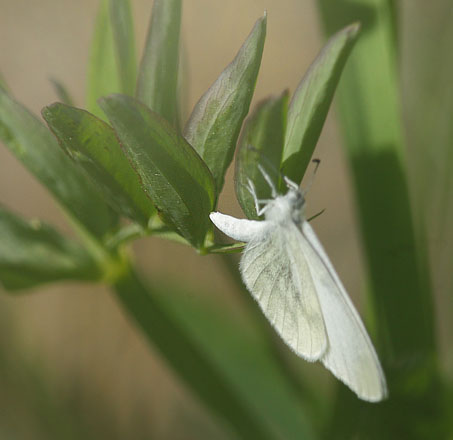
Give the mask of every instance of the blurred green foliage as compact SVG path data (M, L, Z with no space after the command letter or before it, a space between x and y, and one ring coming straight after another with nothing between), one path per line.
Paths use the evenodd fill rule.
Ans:
M104 282L110 285L120 305L180 378L213 415L225 438L263 439L446 438L453 435L451 384L440 368L426 226L433 224L422 215L418 189L410 175L405 129L409 138L435 139L439 155L429 157L445 168L441 191L445 212L452 207L450 170L452 134L447 121L453 95L449 93L441 110L424 96L432 118L445 128L441 134L423 131L424 123L403 125L402 109L417 121L417 106L408 107L401 102L399 65L405 48L401 45L400 4L387 0L318 0L321 19L330 38L301 81L291 100L288 91L259 103L246 121L260 66L266 32L266 15L258 20L236 56L198 101L183 129L180 122L178 88L181 0L156 0L140 67L136 63L135 37L129 0L102 0L96 24L87 84L87 111L72 106L71 97L62 83L53 81L61 102L45 107L42 114L50 130L11 96L5 82L0 78L0 139L53 195L70 220L80 241L71 240L38 220L28 221L1 207L0 212L0 280L6 290L14 291L62 279ZM338 105L346 152L350 165L368 272L369 309L391 392L388 401L376 405L361 401L339 382L334 399L318 391L307 376L298 377L274 336L270 334L257 307L248 300L244 320L206 300L188 303L192 289L142 280L130 258L129 242L148 235L159 235L191 246L200 253L237 251L242 246L217 243L208 214L214 210L237 145L236 194L247 217L256 217L248 194L243 188L247 177L253 180L260 194L268 190L257 167L265 159L277 186L282 172L300 184L313 153L339 82ZM53 396L37 366L27 367L27 362L16 362L13 351L0 340L0 366L5 372L1 383L14 389L21 414L31 413L38 438L121 438L113 424L98 422L110 415L99 404L90 416L81 411L77 400L67 403ZM8 438L30 438L13 419L0 430ZM138 415L137 427L127 438L148 438L146 424ZM452 41L446 39L441 49L446 55L452 47ZM46 405L29 399L37 391ZM427 154L418 143L411 153ZM240 285L236 267L231 278ZM228 254L221 261L232 267ZM440 223L444 213L440 210L435 212ZM30 391L25 397L23 377ZM11 370L15 373L11 380L4 380ZM444 225L449 239L452 231Z

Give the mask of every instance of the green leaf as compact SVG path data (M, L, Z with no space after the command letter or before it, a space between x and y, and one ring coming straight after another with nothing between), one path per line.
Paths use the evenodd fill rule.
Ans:
M145 47L139 71L136 97L158 114L174 125L178 125L178 101L177 93L179 50L179 43L181 16L181 0L155 0L154 4Z
M367 9L350 7L348 19L375 16L381 18L376 22L364 21L364 31L347 66L338 94L338 101L345 140L346 154L351 163L357 195L358 208L366 254L369 260L372 290L376 302L378 317L376 321L382 340L387 345L388 357L409 355L416 346L418 350L432 348L435 343L429 287L419 277L418 258L407 182L402 121L399 112L398 74L392 36L391 11L386 11L387 6L371 6ZM342 6L334 7L332 0L321 0L320 7L326 28L331 31L347 18L341 15L336 15L334 11L340 12Z
M143 188L152 200L166 223L170 225L197 248L202 247L207 232L211 227L208 215L213 209L215 197L212 177L207 167L189 144L160 116L135 99L122 95L113 95L99 100L102 108L109 118L132 165L140 177Z
M266 342L246 321L241 321L233 312L226 317L224 308L213 303L203 304L196 294L184 291L180 294L167 287L161 291L148 290L136 274L131 273L129 277L120 280L115 286L118 299L143 331L149 342L159 350L171 367L208 409L233 428L234 434L232 438L255 439L288 439L313 438L308 421L305 416L306 410L300 403L294 390L279 369Z
M220 193L224 183L224 175L233 157L236 144L242 123L249 110L261 61L266 31L266 15L257 21L252 31L232 62L225 69L214 83L200 99L194 108L184 130L184 135L187 140L195 149L207 164L215 179L217 193Z
M1 90L5 92L9 92L9 89L7 84L1 72L0 73L0 90Z
M65 209L75 223L83 225L95 236L103 236L116 225L117 219L101 197L97 189L86 177L85 173L76 166L60 147L56 139L48 129L31 113L0 89L0 138L24 165L54 196Z
M112 26L110 19L109 8L109 0L102 0L96 20L88 69L87 92L87 109L92 113L101 118L105 117L97 104L97 99L102 96L122 91L122 86L116 58L115 47Z
M96 280L100 278L101 272L97 267L95 262L85 250L76 243L60 235L57 231L38 220L27 221L7 211L4 207L0 206L0 281L7 290L14 290L32 287L43 283L65 279L82 280Z
M128 224L111 235L105 243L108 249L115 250L122 245L129 242L140 238L152 236L158 237L167 240L176 242L188 246L193 246L188 241L168 226L163 223L158 217L154 216L148 224L146 229L135 223ZM212 248L206 248L202 254L207 253Z
M405 51L401 64L401 76L403 107L405 122L405 136L409 151L408 158L411 174L412 194L419 224L423 226L429 248L429 256L432 275L432 285L435 286L436 302L443 305L436 308L436 318L439 323L436 334L438 341L448 341L453 332L453 275L452 267L453 257L453 126L452 122L453 108L453 89L451 81L453 74L453 31L451 16L451 1L441 0L433 10L428 3L409 3L400 14L410 19L404 18L404 25L401 31L401 49ZM443 371L453 371L453 350L450 349L449 361L443 360ZM441 354L443 344L439 343ZM453 407L449 413L453 415Z
M61 102L66 104L69 105L73 105L73 100L64 84L54 78L50 78L50 81L57 95Z
M64 149L73 160L84 168L112 207L119 213L146 226L150 217L155 211L151 200L147 197L142 188L138 177L123 152L112 128L104 122L86 111L58 103L56 103L43 109L42 113L44 118Z
M129 0L110 0L109 5L110 19L112 28L115 47L117 66L121 87L122 93L133 96L135 91L136 79L137 72L136 57L135 41L133 20L131 10L131 5Z
M330 33L352 20L360 20L363 26L362 34L345 68L337 99L346 155L352 172L352 180L356 193L357 211L363 242L364 255L369 275L369 289L375 316L373 321L380 346L380 354L387 376L390 398L379 405L364 405L343 389L339 393L333 411L334 417L328 435L341 439L369 437L371 431L375 438L446 438L442 425L445 401L444 389L440 380L436 349L436 328L434 318L432 293L423 239L417 241L416 220L413 216L406 166L403 122L400 112L400 77L394 41L393 11L388 0L352 2L344 0L318 0L324 27Z
M249 178L254 185L259 199L267 199L271 197L271 189L260 171L259 166L269 175L277 188L279 184L279 171L281 162L286 124L286 119L288 103L288 92L285 91L281 96L274 98L269 98L259 103L249 118L246 120L239 143L236 161L235 186L237 198L246 216L252 219L258 219L253 198L247 187Z
M324 123L336 88L345 64L358 35L360 24L353 24L343 29L330 38L301 81L291 101L288 113L288 122L283 153L283 161L282 170L283 174L300 185L315 148Z
M159 297L161 302L183 329L185 333L202 351L227 381L231 390L243 401L244 409L250 412L266 430L268 437L278 439L310 439L314 437L311 431L311 424L307 416L309 412L301 403L294 388L279 366L270 344L257 326L251 325L248 314L238 317L234 308L230 307L209 295L189 294L179 289L169 289L169 293Z

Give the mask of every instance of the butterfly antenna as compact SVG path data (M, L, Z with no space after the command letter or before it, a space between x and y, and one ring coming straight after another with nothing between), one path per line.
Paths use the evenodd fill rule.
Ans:
M251 144L247 144L247 149L255 153L259 157L258 163L258 167L261 173L270 187L272 191L272 196L275 198L278 194L276 187L273 181L270 177L270 175L277 176L278 179L283 178L283 175L276 165L265 155L259 150Z
M253 198L257 215L260 216L267 210L269 205L267 204L272 201L271 200L265 199L264 200L258 199L255 187L251 179L247 179L247 183L246 188L249 192ZM264 204L263 208L259 208L261 204Z
M312 174L308 183L303 192L305 194L309 191L314 181L314 179L318 169L321 162L320 159L314 158L316 159L312 159L312 163L316 164L315 165Z
M257 213L260 211L259 200L258 200L255 187L252 181L248 177L247 181L247 185L245 185L247 189L251 195L253 199L255 206L256 211Z

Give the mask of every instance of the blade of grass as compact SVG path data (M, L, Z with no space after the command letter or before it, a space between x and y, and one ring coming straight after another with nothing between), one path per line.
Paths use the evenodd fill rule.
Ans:
M50 81L60 101L68 105L73 105L74 102L67 89L60 81L54 78L50 78Z
M441 0L432 5L417 1L407 4L402 11L401 43L402 61L401 80L408 146L410 150L409 162L411 166L412 188L416 198L418 215L426 232L429 247L433 280L437 301L437 313L440 354L445 372L453 372L453 352L450 348L450 338L453 333L453 273L452 269L453 253L453 176L453 125L450 118L453 113L453 88L451 80L453 73L453 60L449 55L453 49L453 10L451 2L447 0Z
M430 292L425 290L426 283L420 281L416 255L418 251L415 242L406 175L400 108L398 99L396 62L389 32L389 18L380 1L367 0L361 3L370 5L366 10L375 20L368 23L345 70L345 77L338 92L339 98L340 121L343 125L346 152L351 163L357 196L360 220L368 258L374 258L369 263L373 294L376 304L381 330L388 324L394 330L380 335L388 350L387 356L404 356L405 352L420 344L429 351L435 346ZM319 0L327 32L338 26L339 18L334 14L340 6L333 6L331 0ZM409 301L413 304L410 310L406 310L403 326L400 314ZM355 16L352 9L348 12L356 19L360 19L360 8ZM389 261L388 252L393 248L393 261ZM389 337L395 332L402 333L400 338ZM395 272L392 262L398 267L399 271ZM414 339L414 332L421 337ZM415 316L406 316L409 311ZM391 211L391 216L383 215ZM383 241L389 244L383 247Z
M234 59L224 70L215 82L200 99L194 108L184 129L184 136L206 163L215 179L217 195L221 190L224 183L224 177L226 170L231 163L242 123L249 110L261 61L266 31L267 20L266 15L256 22L254 27Z
M97 98L110 94L121 92L122 86L116 58L114 39L109 10L109 0L101 0L100 6L96 20L89 62L88 69L86 106L89 111L99 117L106 118L97 104Z
M442 415L442 394L439 381L434 331L433 308L430 288L428 268L424 262L424 250L416 238L407 179L398 90L398 75L392 25L392 13L386 0L365 0L355 3L344 1L319 0L318 5L328 35L348 22L359 21L363 24L363 32L347 65L338 92L338 101L346 151L351 167L358 208L358 213L367 261L370 285L375 314L375 329L380 343L382 358L389 383L390 399L381 405L365 405L341 387L334 412L335 416L329 434L339 439L372 435L376 438L423 438L429 431L435 437L439 435L439 419Z
M134 27L131 9L131 4L129 0L109 0L109 6L110 20L111 24L115 49L117 66L121 87L121 92L128 95L133 96L135 91L136 78L137 74L136 56Z
M181 0L155 0L154 4L145 47L139 71L136 97L154 111L159 114L173 125L179 126L177 85L178 81L179 43L181 16Z
M400 36L399 27L401 11L402 4L397 0L387 0L387 6L390 19L391 22L390 27L390 32L392 33L393 43L395 48L395 52L399 55L400 47Z

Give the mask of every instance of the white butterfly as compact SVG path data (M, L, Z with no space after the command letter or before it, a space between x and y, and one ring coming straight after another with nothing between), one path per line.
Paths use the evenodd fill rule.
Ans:
M227 235L236 240L247 242L240 263L240 269L244 283L258 303L265 315L285 342L299 356L309 361L321 361L334 375L348 386L362 399L369 401L380 401L387 396L386 380L374 348L362 322L321 244L304 215L305 200L303 194L295 183L285 178L289 191L284 195L278 195L268 175L261 169L263 176L271 186L273 199L267 200L258 200L253 185L249 180L249 190L254 198L258 215L264 214L265 220L259 221L236 218L216 212L210 214L211 221Z

